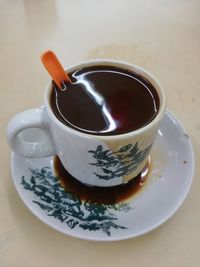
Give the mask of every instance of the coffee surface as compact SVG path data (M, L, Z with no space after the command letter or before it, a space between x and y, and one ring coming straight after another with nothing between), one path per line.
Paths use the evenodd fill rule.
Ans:
M73 73L69 73L72 83L65 83L66 89L61 91L56 85L53 86L50 100L52 109L57 118L64 124L79 131L92 134L105 135L114 135L126 133L140 128L146 125L154 119L159 109L159 97L154 87L145 79L136 73L116 67L110 66L93 66L75 70Z

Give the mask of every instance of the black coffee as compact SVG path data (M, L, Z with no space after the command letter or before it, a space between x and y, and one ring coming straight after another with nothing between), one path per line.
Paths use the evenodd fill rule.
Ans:
M59 120L66 125L82 132L101 135L114 135L126 133L140 128L152 121L158 112L159 108L159 98L157 92L151 83L136 73L116 67L110 66L92 66L78 69L72 73L69 73L72 83L65 83L66 89L62 91L54 85L51 96L51 106L54 113Z

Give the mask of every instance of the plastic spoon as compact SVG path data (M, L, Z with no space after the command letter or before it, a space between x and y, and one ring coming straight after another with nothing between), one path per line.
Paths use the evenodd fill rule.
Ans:
M41 54L41 60L46 69L52 78L53 80L60 89L63 90L62 84L63 86L64 84L64 82L70 82L71 84L71 81L69 77L66 72L65 72L63 67L55 54L55 53L49 50Z

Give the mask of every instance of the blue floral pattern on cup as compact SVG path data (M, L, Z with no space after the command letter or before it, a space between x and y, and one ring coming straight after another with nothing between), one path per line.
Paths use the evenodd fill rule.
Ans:
M87 151L92 154L92 155L95 160L95 162L90 163L90 164L99 168L102 174L95 172L94 173L99 179L108 180L124 176L129 174L135 170L142 161L146 158L150 151L152 146L152 144L143 149L140 149L138 143L134 144L130 144L122 146L118 151L112 152L111 150L107 149L103 149L102 145L97 146L96 150L93 150Z

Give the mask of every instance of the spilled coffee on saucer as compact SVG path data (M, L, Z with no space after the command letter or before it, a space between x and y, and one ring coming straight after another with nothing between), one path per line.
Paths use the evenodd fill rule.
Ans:
M151 83L141 76L129 70L113 66L103 66L94 66L82 68L75 70L68 75L73 83L65 83L65 88L61 91L55 84L53 87L50 100L52 109L57 118L65 125L81 132L96 135L117 135L127 133L139 129L152 121L159 111L159 97L157 92Z

